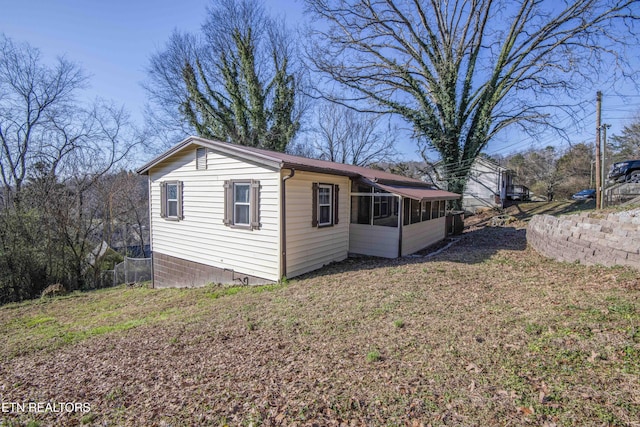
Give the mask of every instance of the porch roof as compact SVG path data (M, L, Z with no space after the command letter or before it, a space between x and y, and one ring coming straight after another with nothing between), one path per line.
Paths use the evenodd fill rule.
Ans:
M383 184L375 182L370 184L382 190L398 195L420 201L447 200L456 200L461 197L459 194L432 188L417 187L394 185Z

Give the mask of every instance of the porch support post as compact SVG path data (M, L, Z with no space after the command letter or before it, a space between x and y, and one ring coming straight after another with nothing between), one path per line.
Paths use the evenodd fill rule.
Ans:
M404 219L403 221L404 211L404 205L402 196L398 196L398 202L399 206L398 213L398 228L399 232L398 234L399 238L398 243L398 258L402 257L402 251L403 229L403 225Z

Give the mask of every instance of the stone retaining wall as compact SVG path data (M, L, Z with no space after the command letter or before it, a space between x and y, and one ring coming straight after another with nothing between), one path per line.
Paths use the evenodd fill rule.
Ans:
M558 217L547 215L534 216L529 223L527 230L527 242L541 254L561 261L578 262L589 265L601 264L605 266L624 265L633 267L640 270L640 209L629 211L605 214L591 213Z

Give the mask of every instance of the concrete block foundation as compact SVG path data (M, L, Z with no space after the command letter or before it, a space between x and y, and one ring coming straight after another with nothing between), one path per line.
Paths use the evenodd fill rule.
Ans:
M274 282L268 280L227 269L223 269L175 257L157 252L153 252L153 286L156 288L179 287L201 287L212 283L216 284L237 285L257 285L270 283Z

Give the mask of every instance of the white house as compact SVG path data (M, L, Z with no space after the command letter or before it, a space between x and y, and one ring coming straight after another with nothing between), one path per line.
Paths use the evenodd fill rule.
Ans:
M445 201L459 199L459 195L436 189L421 181L367 168L329 162L194 137L190 137L140 168L137 172L149 176L151 243L153 252L154 286L196 286L208 283L267 283L309 272L332 262L344 260L350 253L394 258L412 253L445 238Z
M507 200L518 199L524 197L519 193L527 187L513 185L514 172L484 157L477 157L471 167L467 183L462 198L462 206L465 211L474 212L482 208L499 208L504 207ZM438 182L440 188L446 188L446 182Z

